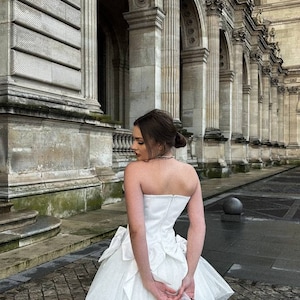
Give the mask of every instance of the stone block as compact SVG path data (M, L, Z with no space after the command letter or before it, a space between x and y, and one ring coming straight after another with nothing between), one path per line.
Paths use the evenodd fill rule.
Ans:
M81 16L80 15L80 10L78 9L77 8L80 8L80 0L67 1L78 7L76 8L69 4L63 1L59 0L53 0L49 1L45 0L30 0L26 2L33 3L34 7L38 7L41 11L45 12L50 15L54 15L61 19L66 21L71 24L77 27L80 27Z
M12 75L17 75L23 77L32 79L38 81L68 88L79 91L81 88L81 72L75 70L31 55L15 51L13 51L12 62Z
M13 6L15 21L19 23L19 24L23 24L27 27L31 28L38 32L50 36L67 43L79 49L81 46L81 35L80 31L59 20L52 17L44 13L17 1L13 1Z
M20 51L32 54L33 56L42 57L46 60L53 61L59 64L67 65L75 69L81 69L81 55L79 50L60 42L38 33L28 29L22 27L17 25L13 25L13 34L12 47Z

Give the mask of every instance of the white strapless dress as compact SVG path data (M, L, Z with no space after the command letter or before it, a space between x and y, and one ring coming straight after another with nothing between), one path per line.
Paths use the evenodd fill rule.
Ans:
M175 222L182 212L189 200L189 197L177 195L144 195L144 205L145 221L147 233L147 240L151 270L155 279L165 283L176 290L180 287L183 278L187 272L186 249L186 240L177 234L175 237L174 226ZM128 229L123 227L119 227L110 244L109 248L105 250L99 260L101 264L94 278L86 298L88 300L155 300L152 294L147 291L143 286L133 253ZM211 265L201 256L195 274L195 300L226 300L234 293L227 283Z

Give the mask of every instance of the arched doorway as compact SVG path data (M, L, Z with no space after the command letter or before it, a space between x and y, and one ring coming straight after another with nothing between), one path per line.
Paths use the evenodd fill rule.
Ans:
M128 85L128 25L123 16L123 13L128 11L128 0L119 1L117 6L112 1L98 0L97 4L98 18L97 17L98 39L98 100L104 113L111 116L113 120L118 121L124 124L125 120Z

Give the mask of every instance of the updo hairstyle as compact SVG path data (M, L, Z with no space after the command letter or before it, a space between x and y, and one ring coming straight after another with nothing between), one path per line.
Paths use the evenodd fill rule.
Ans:
M154 109L149 112L135 120L133 125L139 127L143 136L144 141L149 152L151 153L151 144L153 143L162 145L164 149L160 155L163 155L169 151L173 147L178 148L186 146L186 139L182 134L178 132L174 124L173 119L170 114L162 110Z

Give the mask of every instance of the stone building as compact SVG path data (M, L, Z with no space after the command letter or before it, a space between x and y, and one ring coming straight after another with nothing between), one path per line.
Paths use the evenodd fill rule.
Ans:
M227 176L232 172L246 172L251 168L262 168L275 164L295 163L300 161L300 110L299 97L300 75L299 28L300 0L255 0L120 0L116 1L98 0L0 0L0 200L3 208L13 204L15 211L24 208L37 210L40 214L62 218L84 211L99 208L102 204L122 199L122 170L133 157L130 148L131 139L130 130L134 119L150 109L159 108L169 111L173 116L178 127L187 137L188 147L176 153L177 157L194 165L202 176L213 177Z

